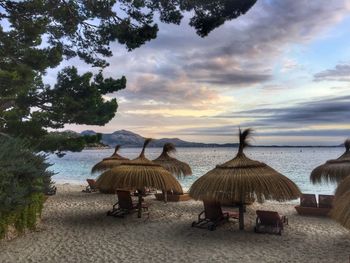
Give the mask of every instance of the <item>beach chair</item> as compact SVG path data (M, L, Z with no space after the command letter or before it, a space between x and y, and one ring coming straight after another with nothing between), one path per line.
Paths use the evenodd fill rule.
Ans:
M48 188L44 194L47 196L55 195L57 191L57 187L56 186L52 186Z
M98 191L98 189L96 185L96 181L93 179L86 179L86 180L88 184L89 185L85 187L87 188L81 192L90 193Z
M327 208L331 209L332 208L332 204L334 199L334 195L319 195L319 199L318 206L320 208Z
M201 212L198 216L198 221L194 221L192 224L192 227L204 228L208 229L212 231L216 229L217 226L221 224L229 221L229 218L238 219L239 219L239 215L238 212L234 212L222 211L220 202L207 201L203 201L204 207L204 211Z
M332 203L334 196L328 195L319 195L319 203L317 206L316 196L313 194L302 194L300 198L300 205L295 206L295 208L299 215L314 216L328 216L330 211L332 207Z
M127 214L134 212L138 209L138 203L133 201L131 196L131 192L128 190L117 190L116 192L118 197L118 201L115 205L114 203L112 210L108 211L107 214L108 216L123 217ZM145 212L146 211L148 210L148 206L146 203L142 203L142 208Z
M156 191L156 189L150 188L144 188L142 192L141 193L142 196L146 196L154 194ZM139 195L139 191L133 191L132 194L132 196L137 196Z
M268 232L271 233L275 233L279 235L281 235L283 228L284 224L288 224L288 220L286 216L281 216L277 213L279 212L273 211L257 210L256 213L257 214L255 230L256 233L264 233Z
M312 207L317 208L317 203L315 194L302 194L300 198L300 206L303 207Z

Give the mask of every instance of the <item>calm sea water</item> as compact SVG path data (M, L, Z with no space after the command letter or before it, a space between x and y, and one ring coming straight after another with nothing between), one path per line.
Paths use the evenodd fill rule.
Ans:
M336 158L343 153L343 148L248 148L245 153L250 158L264 162L291 179L297 184L304 193L333 194L335 188L335 184L312 185L308 179L312 169L330 159ZM53 178L57 183L62 183L67 182L71 183L84 184L87 178L96 178L98 174L90 175L91 167L102 159L111 155L113 151L112 149L103 149L101 150L87 150L77 153L67 153L64 157L59 158L55 155L50 155L49 160L53 165L50 169L57 173ZM193 175L179 181L186 191L196 179L215 167L215 165L220 164L234 157L238 149L228 148L178 148L175 157L190 164L193 172ZM127 148L121 150L120 154L132 159L137 157L141 150L137 148ZM162 148L148 148L146 152L146 157L150 159L155 159L161 152Z

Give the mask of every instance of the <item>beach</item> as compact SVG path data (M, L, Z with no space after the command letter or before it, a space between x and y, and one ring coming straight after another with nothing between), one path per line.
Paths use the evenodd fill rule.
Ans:
M97 193L83 193L84 185L63 184L58 186L57 195L49 197L45 204L41 219L36 231L27 233L10 241L0 241L0 262L127 262L273 262L349 262L350 250L350 232L329 218L298 216L292 204L288 204L269 202L249 206L245 215L245 231L238 230L238 222L233 221L218 227L215 231L209 231L205 229L191 228L191 224L203 209L203 202L190 201L175 203L167 203L156 201L152 195L145 198L149 206L149 215L144 215L142 219L137 218L137 212L124 218L107 217L106 213L116 201L116 196ZM254 234L255 218L255 211L258 209L278 211L289 218L289 225L285 227L282 236L267 234Z

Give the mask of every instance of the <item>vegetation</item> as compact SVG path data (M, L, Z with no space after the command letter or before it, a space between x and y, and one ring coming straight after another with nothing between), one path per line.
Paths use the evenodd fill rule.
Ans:
M51 165L47 163L44 155L38 154L34 154L25 141L4 136L0 136L0 223L0 238L4 235L8 224L14 224L17 230L22 231L26 228L30 228L34 227L36 221L37 215L41 210L43 202L43 193L47 191L51 185L51 177L53 174L46 169Z
M46 169L51 165L46 162L46 156L39 154L35 154L29 149L27 144L25 141L18 139L7 138L3 136L0 139L0 201L1 205L0 210L0 214L11 211L12 209L21 205L28 205L27 198L34 193L43 193L45 185L44 184L53 174Z
M56 152L59 156L63 154L62 151L68 150L73 151L81 151L84 147L92 145L102 145L100 142L103 134L98 133L95 135L81 135L74 132L65 131L63 132L50 132L45 136L41 138L34 139L33 142L35 142L35 148L42 151L49 152Z
M13 226L20 233L27 229L34 229L38 218L41 214L42 208L43 208L44 196L42 193L31 194L27 199L28 204L19 206L15 209L5 213L1 214L0 219L0 239L4 238L7 231L8 226Z
M102 96L126 88L126 79L123 75L120 79L104 78L102 70L108 65L105 58L113 55L109 44L116 41L123 45L130 51L157 37L158 25L154 22L156 14L161 22L179 24L185 12L191 11L190 25L194 27L199 35L203 37L226 21L238 17L249 9L257 0L200 0L196 1L182 0L163 1L157 0L141 0L133 1L127 0L93 1L41 0L11 1L0 1L0 131L15 136L23 136L30 139L46 136L48 128L62 128L66 124L104 125L113 118L118 107L116 99L105 101ZM67 67L60 71L55 85L51 86L43 84L43 78L47 69L57 67L62 61L77 57L87 64L100 69L99 73L95 75L90 72L79 74L75 67ZM56 146L62 148L64 144Z

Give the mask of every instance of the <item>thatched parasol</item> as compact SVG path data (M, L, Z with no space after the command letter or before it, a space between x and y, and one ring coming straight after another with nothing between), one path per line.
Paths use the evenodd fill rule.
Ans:
M163 145L163 150L160 156L154 160L152 161L160 165L170 172L171 173L179 178L187 176L192 175L192 171L190 167L187 163L180 161L173 157L169 156L169 153L177 151L176 150L175 145L171 143L167 143Z
M335 197L336 199L340 197L347 192L350 191L350 176L348 176L348 177L344 179L344 180L340 182L336 189L335 193Z
M242 151L248 144L247 140L251 132L251 128L242 132L239 129L239 137L240 141L238 154L231 160L221 165L217 165L214 169L208 172L194 182L189 191L191 197L197 200L210 200L222 202L234 202L240 204L239 213L240 229L244 229L243 205L246 200L250 200L256 198L258 202L262 202L266 199L271 199L279 201L284 201L298 198L301 194L299 188L289 179L264 163L249 159Z
M339 183L346 177L350 174L350 139L347 139L344 144L346 149L345 153L338 158L337 159L329 160L324 164L317 167L311 172L310 179L313 183L321 183L322 181L329 182L335 182Z
M139 194L139 202L138 217L141 217L142 209L141 210L142 198L141 193L144 188L154 188L162 190L165 192L168 191L182 192L182 187L172 174L159 165L147 159L144 154L146 147L152 139L146 139L141 153L139 157L133 160L109 170L102 174L100 178L96 181L99 188L110 188L114 189L121 188L125 188L138 190Z
M105 158L101 161L92 167L91 173L102 172L104 171L112 168L119 165L124 162L128 161L129 159L122 156L117 153L119 151L120 147L120 145L117 145L113 154L109 157Z
M347 228L350 229L350 190L348 190L339 197L336 196L334 203L333 210L332 208L331 214L332 218L333 218Z
M333 208L331 212L331 216L337 221L339 222L346 227L350 229L350 176L349 176L340 182L336 190L335 195L335 199L333 204Z

